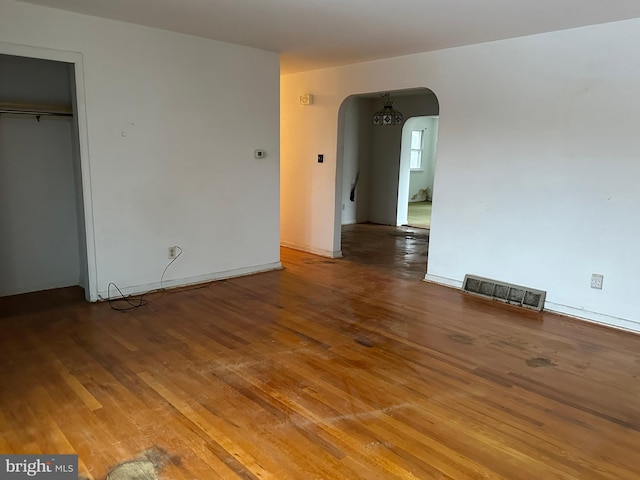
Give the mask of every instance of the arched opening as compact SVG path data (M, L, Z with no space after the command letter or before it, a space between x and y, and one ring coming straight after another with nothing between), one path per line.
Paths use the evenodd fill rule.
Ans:
M404 225L426 229L430 229L430 222L435 171L435 163L439 117L434 115L408 118L403 126L400 162L400 171L398 193L397 225Z
M403 130L400 125L390 126L374 125L373 114L382 107L381 92L362 94L354 94L345 99L339 109L336 176L336 196L334 230L334 251L342 252L342 229L352 225L366 224L396 226L406 223L406 213L409 197L409 168L403 169L405 163L401 157L402 135ZM405 120L417 117L437 117L439 113L439 103L434 93L426 88L390 91L395 108L404 114ZM399 223L404 216L405 222Z

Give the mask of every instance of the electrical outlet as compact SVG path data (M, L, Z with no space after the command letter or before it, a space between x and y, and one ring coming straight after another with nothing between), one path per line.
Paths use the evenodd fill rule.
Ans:
M177 255L177 247L175 246L172 246L168 247L168 258L171 259L175 259Z
M603 275L597 274L592 274L591 279L591 288L596 289L600 289L600 291L603 287Z

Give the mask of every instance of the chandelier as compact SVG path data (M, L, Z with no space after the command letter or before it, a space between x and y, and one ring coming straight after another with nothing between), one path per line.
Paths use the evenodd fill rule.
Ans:
M383 109L378 111L373 114L373 125L385 126L402 125L404 119L402 113L393 108L393 103L390 99L390 93L388 92L380 95L384 100L384 104Z

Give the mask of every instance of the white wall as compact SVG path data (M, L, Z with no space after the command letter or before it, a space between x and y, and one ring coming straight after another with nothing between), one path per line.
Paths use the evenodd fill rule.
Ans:
M379 126L372 133L371 183L369 220L373 223L391 225L395 225L396 217L397 199L401 142L401 126L391 126L385 127Z
M70 87L71 79L71 72L70 65L65 63L46 60L38 60L16 56L0 54L0 101L13 102L27 102L49 104L71 105L72 99Z
M105 297L108 283L113 281L130 293L156 287L167 260L167 246L178 244L185 252L167 273L168 286L279 267L279 181L278 108L279 62L277 54L205 39L5 0L0 0L0 42L81 53L82 57L88 142L89 177L92 194L91 228L95 233L97 292ZM252 154L257 147L267 151L266 159L256 160Z
M343 225L369 221L370 181L370 169L372 142L371 116L372 112L372 99L354 97L347 100L345 104L343 136L344 135L342 180L342 203L343 207L341 221ZM358 180L355 189L354 202L350 199L352 187L356 179L358 175Z
M79 249L73 164L72 157L72 119L59 117L43 118L38 123L34 117L2 115L0 119L0 232L0 296L77 285L80 279Z
M637 107L640 100L640 63L635 60L640 53L640 20L631 20L434 52L284 76L281 81L283 178L296 177L297 185L310 187L311 194L303 208L290 201L297 191L286 183L282 189L282 239L314 251L339 251L339 219L333 206L341 200L341 190L335 191L337 165L335 161L338 108L350 94L426 86L434 91L440 103L438 149L428 270L427 278L458 286L467 272L548 290L547 307L600 322L640 331L640 317L634 302L640 259L636 252L640 229L637 218L640 138L637 132ZM297 161L320 149L327 153L323 167L297 168ZM294 107L299 93L314 93L317 102L303 114ZM604 290L594 290L589 287L591 273L604 274Z
M76 285L80 284L80 255L73 147L73 118L43 116L38 122L35 116L4 115L0 117L0 232L0 296ZM0 101L71 105L70 65L63 63L0 55Z

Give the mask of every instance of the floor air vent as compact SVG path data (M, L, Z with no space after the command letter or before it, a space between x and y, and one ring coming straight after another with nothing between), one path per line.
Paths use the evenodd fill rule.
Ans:
M463 291L511 304L520 306L538 311L542 311L545 302L546 292L522 286L510 284L472 275L465 275L463 286Z

